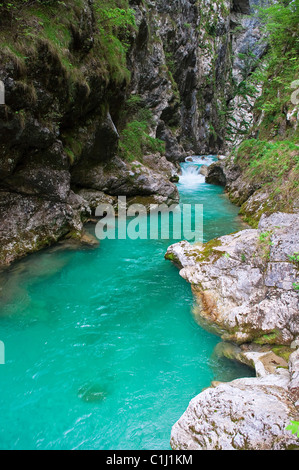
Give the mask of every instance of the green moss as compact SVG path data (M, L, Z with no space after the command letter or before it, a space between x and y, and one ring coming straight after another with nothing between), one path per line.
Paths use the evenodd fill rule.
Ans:
M252 95L251 84L255 83L262 87L262 91L254 107L254 125L250 131L251 135L257 134L257 138L245 140L235 151L235 163L240 167L245 183L263 193L268 195L267 201L252 203L252 197L250 207L245 203L241 208L241 214L246 222L256 228L262 214L268 214L279 211L284 212L292 212L299 197L299 128L296 124L296 107L291 98L293 91L292 84L299 75L299 44L297 40L298 22L298 8L293 8L291 2L278 1L274 5L258 11L268 35L269 48L263 60L263 66L258 68L251 74L249 87L247 80L241 83L237 92L245 97ZM245 202L236 200L236 204Z
M244 218L244 221L255 227L256 227L261 215L265 213L269 214L277 211L288 212L292 212L295 201L299 199L299 145L294 141L282 141L272 142L250 139L243 142L235 151L235 162L240 168L242 172L245 184L255 187L260 187L259 191L263 194L268 194L268 198L262 202L257 199L256 203L252 202L249 207L246 202L241 206L240 213ZM229 194L230 198L233 202L238 204L238 198L234 198L233 194Z
M142 157L147 153L151 152L164 154L165 150L165 143L158 139L151 137L148 133L148 126L146 121L133 121L128 123L122 131L120 135L120 148L121 154L123 158L129 161L138 160L142 161Z
M215 248L221 246L222 244L220 240L218 239L213 239L208 242L202 245L201 244L202 250L195 254L194 254L196 261L200 263L209 259L212 257L214 262L216 261L225 254L223 251L219 250L215 250Z
M294 350L286 346L280 346L278 345L271 348L274 353L278 356L282 358L288 363L290 355L291 355Z
M257 337L253 340L253 342L260 345L267 344L272 344L276 345L281 343L280 338L281 340L281 332L278 330L273 330L273 331L266 334L261 335Z

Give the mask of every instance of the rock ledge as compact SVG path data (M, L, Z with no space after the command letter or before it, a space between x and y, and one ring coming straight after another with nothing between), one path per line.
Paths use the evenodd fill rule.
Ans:
M192 400L187 410L172 429L171 442L172 449L222 449L287 449L299 447L299 439L285 429L291 420L299 420L299 348L299 294L296 288L299 282L299 266L291 258L299 249L299 214L275 213L268 217L262 216L258 229L250 229L216 239L204 244L190 244L184 241L169 247L165 256L180 268L180 275L190 283L196 299L195 317L202 326L213 331L230 344L231 351L224 354L255 368L257 377L239 379L229 383L215 383L215 387L205 390Z

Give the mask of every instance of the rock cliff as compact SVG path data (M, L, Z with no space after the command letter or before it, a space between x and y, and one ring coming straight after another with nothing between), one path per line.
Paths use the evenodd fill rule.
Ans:
M18 16L12 6L5 8L1 20L2 37L0 79L5 85L5 105L0 105L0 220L2 228L1 238L0 263L7 264L20 257L51 244L67 234L80 239L84 224L94 209L82 195L99 192L99 198L121 195L132 196L159 196L161 201L170 203L178 200L177 189L166 173L143 162L130 161L128 150L139 148L140 157L164 152L168 161L177 162L190 152L213 153L233 143L232 131L228 140L226 131L233 115L240 112L238 87L249 70L245 60L250 51L260 58L265 48L259 45L260 33L255 19L249 19L248 13L255 2L225 0L221 2L194 0L177 0L170 4L164 0L152 1L131 0L130 5L134 12L135 26L131 20L127 28L118 25L108 28L110 19L102 16L106 11L99 1L84 0L75 5L55 2L25 4L20 1ZM238 119L234 134L236 138L242 131L242 118ZM173 177L177 169L174 164L171 172Z

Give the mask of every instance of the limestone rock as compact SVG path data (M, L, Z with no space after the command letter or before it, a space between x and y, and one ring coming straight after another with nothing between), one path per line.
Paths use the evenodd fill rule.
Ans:
M298 267L289 257L299 250L299 214L275 213L268 217L262 216L258 229L250 229L216 239L206 244L190 244L185 241L170 246L165 257L173 261L180 269L180 275L191 283L196 299L195 317L201 325L219 334L227 342L219 344L216 349L217 354L243 363L255 369L256 377L239 379L228 383L215 382L191 401L186 411L172 428L171 445L174 450L277 450L299 448L299 439L286 429L291 420L299 420L299 348L293 352L292 348L298 346L299 330L299 296L293 286L293 282L298 282Z
M249 229L214 240L205 245L197 244L191 245L186 241L170 246L165 256L176 263L181 269L179 274L191 284L197 300L196 317L199 322L203 321L217 329L223 339L239 343L253 341L263 344L281 344L290 345L299 335L299 296L293 285L299 281L298 267L288 257L299 250L299 214L278 214L262 218L259 229Z
M7 265L29 253L35 252L56 242L70 232L77 233L79 236L83 228L82 217L89 212L83 200L72 193L71 192L66 202L48 200L33 196L23 196L18 194L6 193L0 192L0 211L1 237L0 264Z
M96 208L101 204L108 204L114 207L117 205L117 197L108 195L101 191L98 191L90 189L80 189L77 193L78 195L84 199L87 203L92 212L92 214L94 217Z
M174 450L282 450L294 448L299 448L299 439L286 430L287 425L298 416L298 410L290 398L288 388L290 381L289 373L285 371L280 374L273 374L258 378L246 378L233 381L229 383L221 383L215 387L207 389L191 400L187 410L173 427L171 434L171 445Z
M206 176L208 173L208 168L210 168L206 165L202 165L200 168L200 174L204 176Z
M73 181L81 187L103 192L113 196L117 195L130 197L137 196L159 195L163 196L164 202L171 201L178 202L179 197L177 188L174 184L170 182L168 178L137 161L135 162L125 162L116 157L106 165L98 164L84 168L83 166L73 169Z

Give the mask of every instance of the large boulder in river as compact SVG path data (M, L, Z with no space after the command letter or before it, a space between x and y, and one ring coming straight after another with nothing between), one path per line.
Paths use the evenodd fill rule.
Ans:
M297 257L299 250L299 214L276 213L261 219L258 229L250 229L216 239L204 244L190 244L185 241L170 246L165 256L180 268L180 275L191 283L197 305L194 310L195 318L202 326L213 331L231 344L229 352L226 345L224 356L255 367L257 377L239 379L229 383L216 383L193 399L186 411L172 429L171 442L172 449L189 450L259 450L266 450L299 448L299 438L286 429L291 420L299 421L299 268Z
M263 216L257 229L249 229L213 240L206 244L190 244L186 241L170 246L165 257L175 262L181 268L180 275L192 284L198 306L196 313L198 320L215 328L223 339L239 343L254 341L263 344L290 344L299 337L299 295L298 291L299 275L298 265L292 257L299 251L299 214L290 214L276 213L268 217Z
M292 420L298 419L299 414L298 403L292 392L293 383L298 372L298 368L294 372L294 364L299 360L299 349L290 356L290 369L277 368L272 374L265 370L259 377L238 379L228 383L219 383L205 390L193 399L190 403L187 410L173 427L171 435L171 445L174 450L276 450L299 449L299 439L286 429ZM257 364L263 354L257 354L256 360Z
M208 168L210 168L206 165L202 165L200 168L200 174L204 176L206 176L208 173Z
M106 193L112 196L124 196L128 197L158 195L163 198L163 202L171 204L179 202L179 195L177 187L169 179L170 174L161 173L138 161L129 162L123 161L119 158L115 157L105 164L100 164L96 163L89 166L79 165L73 169L72 175L73 183L79 188L87 188Z
M205 180L207 184L214 184L224 186L226 185L226 176L223 170L223 166L221 162L216 162L209 166L207 171L205 175Z

